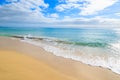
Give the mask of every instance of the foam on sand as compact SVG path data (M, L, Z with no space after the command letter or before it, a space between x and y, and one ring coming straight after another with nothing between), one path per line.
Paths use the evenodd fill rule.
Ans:
M71 45L65 45L65 44L61 46L62 45L56 44L58 45L51 44L53 45L49 44L49 41L48 40L44 42L36 41L30 39L26 39L21 41L26 42L27 42L27 43L35 45L41 47L47 51L52 53L57 56L62 56L60 57L68 58L78 61L82 62L86 64L88 64L94 66L100 66L106 68L107 68L118 74L120 74L120 58L118 57L116 56L118 55L111 55L108 53L106 53L106 55L104 50L103 52L102 51L101 49L97 48L86 47L78 48L72 48L68 47ZM93 54L88 54L91 52ZM87 49L88 51L88 52L86 51ZM105 53L104 54L100 54L103 53ZM111 47L110 50L112 49ZM96 54L97 53L99 54Z

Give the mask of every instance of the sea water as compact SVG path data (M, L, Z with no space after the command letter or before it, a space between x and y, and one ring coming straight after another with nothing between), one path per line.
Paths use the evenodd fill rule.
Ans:
M120 28L49 28L31 27L0 27L0 36L10 36L8 37L17 36L21 36L25 39L20 40L34 45L41 47L47 51L51 52L52 53L57 56L62 56L60 57L68 58L79 61L83 63L88 64L94 66L98 66L110 69L111 70L116 73L120 74Z

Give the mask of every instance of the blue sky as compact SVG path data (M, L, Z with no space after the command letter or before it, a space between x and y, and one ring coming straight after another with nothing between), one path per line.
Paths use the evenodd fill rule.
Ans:
M0 26L38 26L47 27L51 26L52 27L56 26L63 27L69 26L69 27L73 26L71 27L89 26L99 26L103 25L108 26L110 25L115 26L119 26L120 24L120 0L0 0Z

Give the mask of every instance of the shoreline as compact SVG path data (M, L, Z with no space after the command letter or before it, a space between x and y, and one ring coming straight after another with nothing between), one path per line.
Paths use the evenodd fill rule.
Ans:
M111 70L105 69L100 67L96 67L81 63L81 62L76 61L69 59L64 58L62 57L56 56L51 53L47 52L43 49L39 47L23 42L22 42L18 39L14 39L7 37L0 37L0 50L11 50L19 52L20 54L24 54L28 56L30 56L38 60L39 61L41 61L47 64L59 72L68 76L74 77L75 78L79 80L79 79L82 80L120 80L120 75L112 72Z

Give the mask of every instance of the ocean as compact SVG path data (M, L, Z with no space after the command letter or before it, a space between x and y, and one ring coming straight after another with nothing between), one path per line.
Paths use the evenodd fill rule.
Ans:
M41 47L47 51L52 53L57 56L60 56L65 58L69 58L74 60L79 61L83 63L88 64L92 66L99 66L105 68L107 68L118 74L120 74L120 28L49 28L31 27L0 27L0 36L12 37L21 38L21 41L25 42Z

